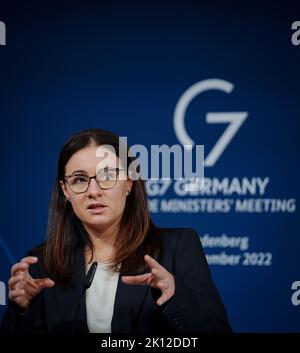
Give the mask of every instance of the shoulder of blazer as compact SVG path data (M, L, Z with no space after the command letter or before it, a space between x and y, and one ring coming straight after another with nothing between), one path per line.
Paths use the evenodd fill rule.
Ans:
M159 239L163 248L170 248L175 250L178 246L179 243L186 242L191 242L195 243L196 241L197 245L200 241L197 231L192 228L162 228L156 227L155 229L155 233L156 235Z
M194 237L199 238L197 231L192 228L164 228L156 227L155 230L156 234L163 240L172 241L177 241L183 237L196 238Z

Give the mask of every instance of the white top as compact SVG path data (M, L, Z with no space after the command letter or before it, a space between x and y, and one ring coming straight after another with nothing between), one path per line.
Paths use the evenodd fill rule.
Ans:
M113 314L114 304L118 281L119 276L119 272L114 272L109 269L107 263L103 262L99 262L97 268L91 287L86 292L86 306L87 322L90 333L111 333L111 322ZM87 269L88 271L90 264Z

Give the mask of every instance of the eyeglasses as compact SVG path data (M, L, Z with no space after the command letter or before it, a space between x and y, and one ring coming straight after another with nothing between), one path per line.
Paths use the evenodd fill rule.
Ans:
M91 180L91 179L95 179L98 186L103 190L111 189L116 185L119 175L119 171L125 169L119 168L114 169L107 169L100 173L90 177L84 174L78 173L72 174L74 175L69 175L65 176L64 180L69 186L72 192L76 194L84 193L88 190Z

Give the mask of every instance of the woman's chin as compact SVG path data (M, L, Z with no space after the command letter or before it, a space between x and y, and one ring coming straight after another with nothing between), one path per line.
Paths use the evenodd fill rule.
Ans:
M98 215L97 217L90 217L84 221L85 224L91 226L95 228L96 227L100 229L102 229L110 225L111 221L109 218L109 217L101 215L102 216Z

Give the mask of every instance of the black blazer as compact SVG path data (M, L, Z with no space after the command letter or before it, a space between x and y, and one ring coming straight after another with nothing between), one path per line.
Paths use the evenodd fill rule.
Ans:
M148 333L155 334L178 333L221 332L230 332L231 330L223 304L213 283L206 259L197 233L191 229L172 229L158 229L161 245L161 253L158 260L175 278L175 295L162 306L156 305L156 300L160 295L160 291L146 286L124 284L119 276L115 300L113 316L111 324L112 333ZM85 294L82 289L85 275L85 259L81 251L76 262L71 283L67 288L57 285L50 289L44 289L32 302L26 312L20 313L16 304L10 303L4 315L2 322L2 330L12 332L88 332L86 315ZM40 278L48 276L43 266L42 257L38 263L30 266L30 272L33 277Z

